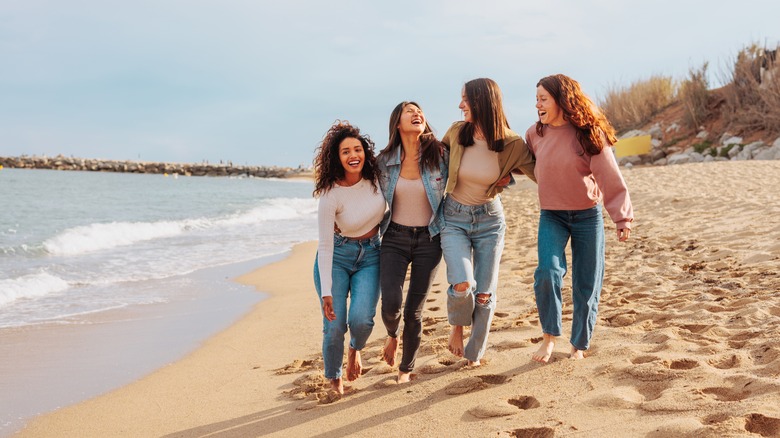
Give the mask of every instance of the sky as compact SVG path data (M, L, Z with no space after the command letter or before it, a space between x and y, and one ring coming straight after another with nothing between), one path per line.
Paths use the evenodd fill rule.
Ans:
M684 80L689 70L709 62L710 86L720 86L740 49L753 43L776 45L780 39L780 4L777 0L707 1L561 0L528 1L518 0L341 1L297 0L275 1L255 0L0 0L0 156L37 155L147 161L231 163L241 165L308 167L324 134L337 119L350 121L373 139L379 151L387 145L389 112L402 100L418 101L437 134L442 135L453 122L463 118L458 107L463 83L476 77L492 77L501 88L510 126L521 133L536 121L535 94L539 78L560 72L575 78L596 102L609 91L660 75Z

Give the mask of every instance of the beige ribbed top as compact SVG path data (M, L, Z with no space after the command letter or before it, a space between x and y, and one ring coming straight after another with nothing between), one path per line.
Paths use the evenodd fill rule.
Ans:
M407 179L399 177L393 196L393 204L392 221L401 225L417 227L420 226L428 226L433 216L433 212L421 179Z
M451 194L455 200L464 205L481 205L490 201L495 197L488 197L487 192L492 185L500 176L500 167L497 153L490 150L485 140L475 140L474 145L464 148L458 172L456 185Z

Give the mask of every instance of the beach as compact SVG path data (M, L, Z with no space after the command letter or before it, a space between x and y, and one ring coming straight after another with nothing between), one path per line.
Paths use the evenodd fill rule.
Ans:
M571 305L569 277L564 290L564 332L548 365L530 361L541 339L533 292L538 208L535 186L525 179L502 194L508 228L501 263L496 313L483 365L474 369L447 351L446 280L444 265L439 270L424 311L424 333L413 381L399 386L394 380L397 371L380 360L385 333L379 315L363 357L364 375L347 385L346 395L338 401L327 397L321 366L321 315L311 279L316 242L297 244L287 257L235 279L269 295L237 322L204 342L197 350L139 380L101 396L37 417L15 436L22 437L278 437L395 436L602 437L606 436L693 437L780 436L780 161L733 161L622 169L633 201L636 218L629 242L618 243L613 224L607 219L606 271L597 327L585 360L568 360Z

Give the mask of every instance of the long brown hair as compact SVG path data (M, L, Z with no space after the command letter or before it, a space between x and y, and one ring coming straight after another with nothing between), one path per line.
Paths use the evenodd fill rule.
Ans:
M443 144L437 140L431 127L426 118L424 131L420 136L419 168L427 167L432 170L437 168L441 162L444 148ZM403 101L396 106L390 115L389 128L389 140L387 146L380 152L379 156L393 153L397 148L402 147L401 135L398 127L403 112L407 105L413 105L422 111L420 105L413 101Z
M490 150L500 153L504 148L504 141L509 125L503 109L502 100L502 94L497 83L490 78L478 78L467 82L464 86L466 96L470 109L471 117L474 122L466 122L459 134L458 142L464 146L470 146L474 144L473 138L476 124L484 136Z
M590 155L599 155L605 146L603 139L606 139L607 145L611 146L617 141L615 130L602 112L582 90L580 84L575 80L563 74L557 74L542 78L536 86L542 86L552 97L563 113L563 118L574 126L577 131L577 137L584 152ZM536 132L543 137L543 124L538 120L536 127Z
M379 171L374 153L374 142L366 135L362 135L359 129L346 121L337 120L327 132L315 152L315 157L313 162L315 175L315 188L313 194L316 197L331 189L337 181L345 177L345 171L339 157L339 146L345 138L357 138L362 144L365 156L365 160L361 174L362 178L370 180L376 192L378 188Z

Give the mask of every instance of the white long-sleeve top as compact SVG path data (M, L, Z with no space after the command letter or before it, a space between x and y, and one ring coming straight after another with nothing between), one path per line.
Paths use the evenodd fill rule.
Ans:
M335 185L329 190L322 194L319 200L318 213L319 242L318 247L318 263L322 296L332 296L332 274L334 243L334 223L345 237L359 237L364 235L380 224L386 210L386 202L381 190L375 189L372 183L366 179L362 179L353 186L343 186Z

